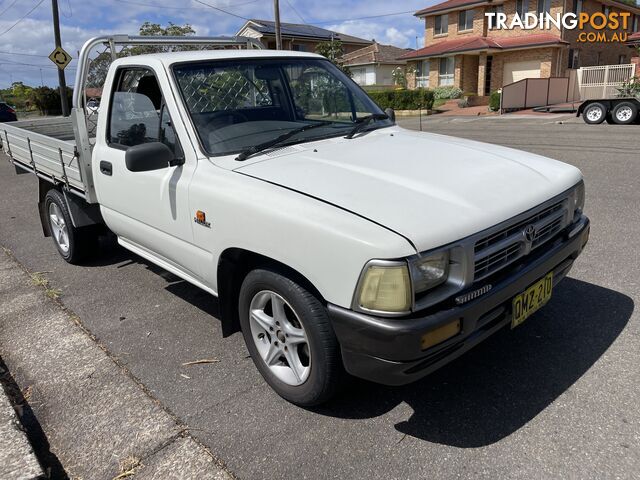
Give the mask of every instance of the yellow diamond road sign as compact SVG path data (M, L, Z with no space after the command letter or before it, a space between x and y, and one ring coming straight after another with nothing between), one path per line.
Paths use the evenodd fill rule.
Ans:
M49 56L51 60L60 70L64 70L69 63L73 58L61 47L57 47Z

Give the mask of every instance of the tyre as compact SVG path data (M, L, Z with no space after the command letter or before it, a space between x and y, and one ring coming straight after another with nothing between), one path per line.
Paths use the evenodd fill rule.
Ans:
M617 124L623 125L627 125L633 123L637 117L638 113L638 108L634 103L625 101L618 104L613 108L612 115L613 121Z
M59 253L66 262L73 264L77 264L88 257L91 252L96 248L98 236L93 227L87 227L79 229L74 227L71 218L64 196L59 191L51 189L47 192L44 203L51 236Z
M584 110L583 113L583 118L586 124L601 124L606 119L607 115L607 108L601 103L590 103Z
M250 272L243 282L239 296L239 308L241 329L249 352L258 370L273 390L286 400L301 406L312 406L325 402L334 395L344 376L339 346L323 304L309 291L294 281L272 270L258 269Z

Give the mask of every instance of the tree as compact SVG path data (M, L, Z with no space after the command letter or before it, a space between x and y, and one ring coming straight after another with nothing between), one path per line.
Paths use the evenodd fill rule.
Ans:
M59 89L53 89L49 87L38 87L31 90L30 97L29 99L42 115L57 115L61 114L61 105ZM67 87L67 97L70 103L72 95L72 89Z
M321 55L327 58L339 68L346 74L351 77L351 73L348 67L342 64L341 59L344 54L344 50L343 43L338 40L334 40L327 42L321 42L317 45L315 50L317 54Z

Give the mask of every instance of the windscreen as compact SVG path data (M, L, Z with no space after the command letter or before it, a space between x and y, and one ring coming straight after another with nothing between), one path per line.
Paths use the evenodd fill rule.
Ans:
M181 64L174 66L173 70L184 104L189 112L203 147L211 155L222 155L236 153L271 140L306 125L322 123L319 127L300 132L288 139L287 143L297 143L346 134L361 119L369 115L384 113L369 97L337 67L327 60L308 58L274 58L214 61ZM390 120L376 120L368 125L369 129L391 125Z

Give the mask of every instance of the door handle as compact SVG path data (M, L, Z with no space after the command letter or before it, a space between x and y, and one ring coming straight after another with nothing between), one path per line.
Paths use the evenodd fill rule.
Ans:
M100 161L100 172L105 175L110 176L112 176L112 163L107 161Z

